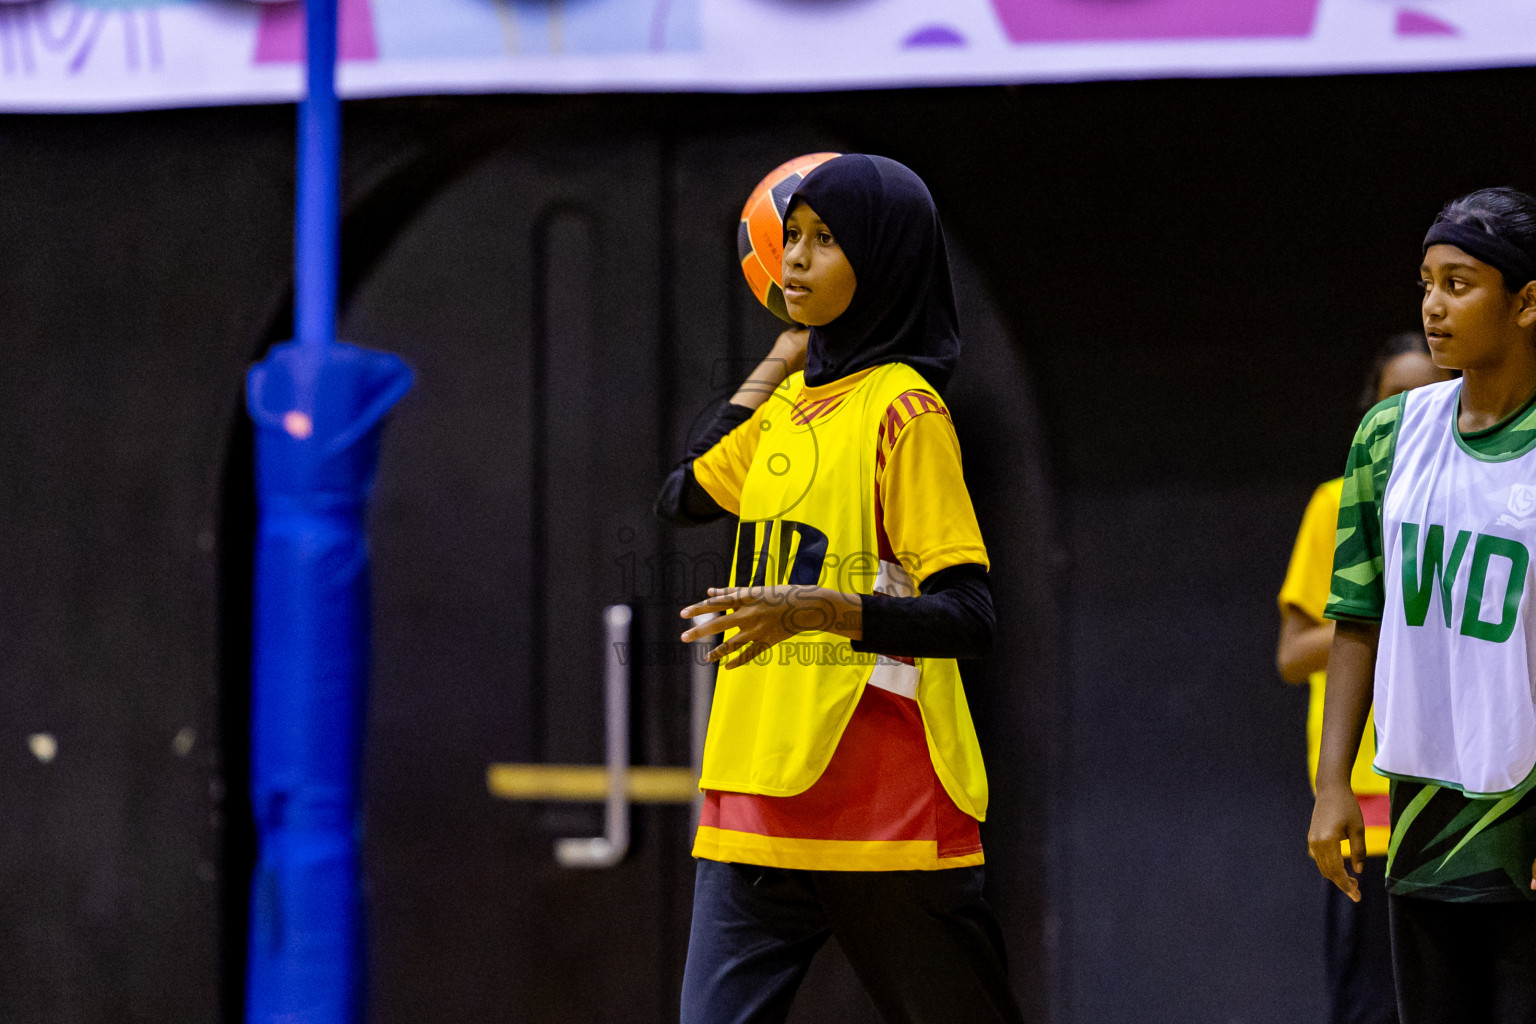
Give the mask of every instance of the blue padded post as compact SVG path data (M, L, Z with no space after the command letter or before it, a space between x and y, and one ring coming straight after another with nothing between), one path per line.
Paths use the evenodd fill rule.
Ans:
M247 408L255 424L258 519L253 627L252 788L258 846L252 897L245 1012L249 1024L357 1024L363 1017L366 955L361 876L362 743L369 664L370 598L364 515L378 460L384 416L411 387L412 373L398 357L334 341L339 249L339 112L334 89L336 0L308 0L310 94L300 113L295 317L298 340L276 346L247 376Z

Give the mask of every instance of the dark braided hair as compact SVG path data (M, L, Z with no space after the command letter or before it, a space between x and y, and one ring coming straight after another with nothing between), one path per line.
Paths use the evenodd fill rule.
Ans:
M1451 201L1441 211L1435 221L1472 227L1516 247L1536 260L1536 197L1511 187L1493 187L1478 190ZM1522 281L1512 282L1505 277L1505 287L1511 292L1517 291L1528 282Z

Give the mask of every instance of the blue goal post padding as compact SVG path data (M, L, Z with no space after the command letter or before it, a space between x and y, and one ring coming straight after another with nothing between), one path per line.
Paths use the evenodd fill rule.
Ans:
M253 632L252 787L258 844L252 895L246 1000L248 1024L354 1024L361 1019L365 961L360 861L360 798L363 730L369 665L370 597L365 512L377 465L384 417L412 385L412 372L394 355L343 344L307 345L287 342L249 372L247 406L255 425L258 519Z

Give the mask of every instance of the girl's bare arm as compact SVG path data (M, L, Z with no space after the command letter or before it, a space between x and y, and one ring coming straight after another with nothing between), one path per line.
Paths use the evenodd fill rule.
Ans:
M1358 903L1360 896L1358 882L1345 868L1340 843L1347 840L1354 872L1363 870L1365 854L1364 822L1349 780L1370 709L1380 624L1346 621L1339 621L1336 628L1327 668L1327 685L1317 779L1317 795L1308 836L1309 853L1322 874Z

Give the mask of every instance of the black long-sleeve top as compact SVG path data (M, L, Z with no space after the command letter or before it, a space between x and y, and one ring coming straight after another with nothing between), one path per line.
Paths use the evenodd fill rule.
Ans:
M863 639L851 642L855 651L905 657L980 658L990 653L995 617L986 567L976 563L966 563L935 571L921 583L919 596L905 598L872 593L861 597ZM682 526L695 526L715 521L727 513L694 478L693 462L753 415L753 410L724 400L709 425L665 480L655 503L655 513L665 521Z

